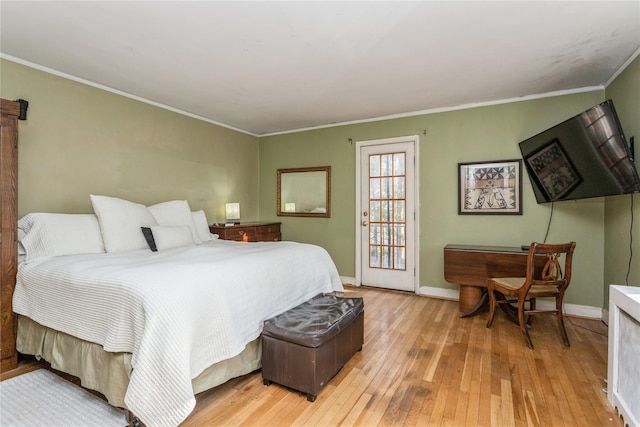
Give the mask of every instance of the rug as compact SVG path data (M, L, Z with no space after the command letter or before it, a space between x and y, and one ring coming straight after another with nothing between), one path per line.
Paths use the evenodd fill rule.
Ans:
M125 411L111 406L104 400L100 398L45 369L41 369L0 382L0 426L5 427L34 427L38 426L65 427L85 426L108 427L122 427L127 425Z

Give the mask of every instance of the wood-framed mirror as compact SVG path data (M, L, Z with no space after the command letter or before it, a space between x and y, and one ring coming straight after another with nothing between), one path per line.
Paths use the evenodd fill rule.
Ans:
M277 169L277 216L314 217L330 217L330 192L331 166L321 166L313 167L282 169Z

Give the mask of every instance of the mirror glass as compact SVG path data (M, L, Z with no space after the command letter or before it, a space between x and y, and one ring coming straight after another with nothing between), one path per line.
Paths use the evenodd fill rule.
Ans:
M323 166L321 167L316 167L285 169L277 169L277 216L327 217L330 217L330 166Z

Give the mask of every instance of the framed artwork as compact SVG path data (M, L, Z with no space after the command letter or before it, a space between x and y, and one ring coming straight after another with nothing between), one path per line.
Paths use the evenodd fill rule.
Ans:
M511 215L522 215L522 202L521 198L522 188L522 159L496 161L476 163L458 163L459 193L459 214L488 214Z
M569 193L579 185L582 181L581 177L565 152L557 138L553 140L525 158L528 168L532 173L532 177L536 180L539 188L546 193L548 199L552 201L560 199Z

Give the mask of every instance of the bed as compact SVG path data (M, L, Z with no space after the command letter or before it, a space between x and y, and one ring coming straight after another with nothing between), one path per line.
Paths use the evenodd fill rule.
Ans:
M125 407L149 426L175 426L185 419L195 406L195 394L260 367L260 336L264 320L281 313L317 295L343 290L336 268L327 252L318 246L291 242L247 243L221 240L211 236L202 212L191 212L186 201L173 201L149 207L106 196L91 196L95 214L28 214L19 221L21 253L12 307L19 316L17 345L20 352L44 358L55 368L79 377L84 386L100 391L113 405Z

